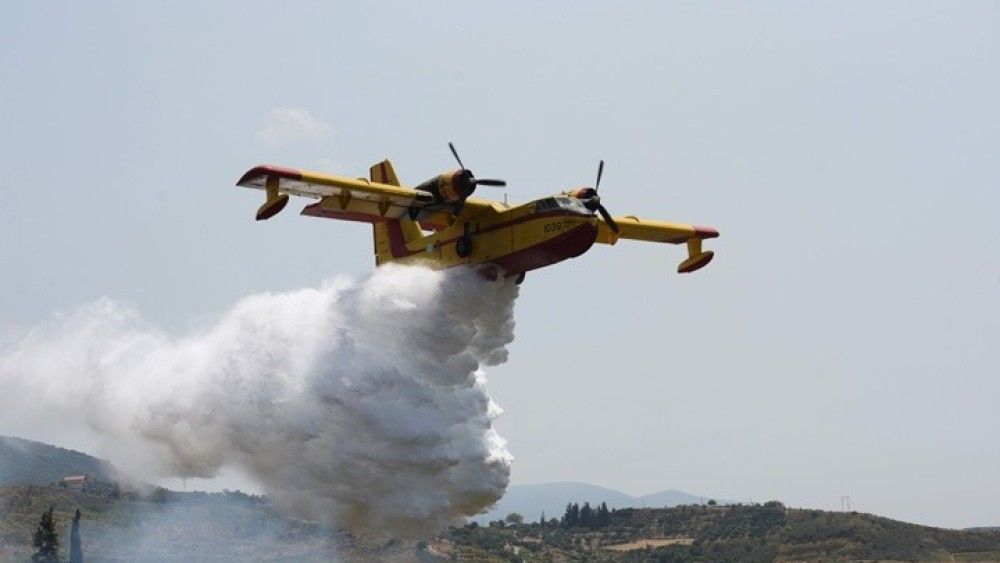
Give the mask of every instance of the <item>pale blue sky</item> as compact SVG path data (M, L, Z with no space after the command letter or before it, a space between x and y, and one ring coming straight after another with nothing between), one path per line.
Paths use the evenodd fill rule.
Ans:
M293 3L279 10L265 3L96 3L58 6L24 2L0 7L0 260L0 333L11 334L104 295L135 304L148 320L174 331L200 326L246 293L309 286L341 272L357 277L373 269L368 226L284 214L263 225L252 221L261 194L232 187L237 177L254 163L269 162L363 175L370 164L389 156L405 182L417 183L454 165L445 143L455 141L470 169L509 179L511 200L522 200L591 182L599 158L608 162L601 194L611 212L714 225L721 231L715 262L693 276L673 274L683 249L626 242L528 276L517 309L517 336L508 365L489 370L491 392L506 412L497 425L516 458L513 483L579 479L636 493L672 488L727 498L779 499L791 505L834 509L846 494L857 509L922 523L953 526L1000 525L1000 363L996 344L1000 335L1000 106L1000 4L995 2L657 3ZM279 107L303 110L312 121L277 136L264 134Z

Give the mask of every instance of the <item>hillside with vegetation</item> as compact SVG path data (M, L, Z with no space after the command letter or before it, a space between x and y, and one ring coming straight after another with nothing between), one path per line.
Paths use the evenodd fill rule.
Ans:
M46 444L12 437L0 436L0 485L11 484L24 484L45 485L57 482L67 475L89 475L100 481L113 482L121 479L121 475L109 462L83 453Z
M527 523L517 514L485 526L474 524L452 529L424 546L430 560L527 561L793 561L809 560L1000 561L1000 531L993 529L953 530L914 525L864 513L790 509L775 501L763 504L722 506L711 504L658 509L609 509L576 504L568 506L559 519Z
M934 560L1000 561L1000 527L953 530L914 525L864 513L790 509L777 502L748 505L693 504L669 508L615 508L606 503L571 503L545 521L528 521L516 512L484 524L473 522L421 541L357 536L324 524L293 519L282 514L264 497L235 492L209 493L184 493L114 481L116 470L104 461L80 453L7 437L0 442L0 465L7 479L20 478L21 483L0 485L0 562L31 561L32 537L42 514L51 506L65 561L70 519L80 509L83 552L87 562L123 561L260 560L313 561L594 561L671 561ZM85 487L66 486L59 481L67 474L90 474L93 478Z
M496 506L486 513L473 518L481 524L501 518L510 513L518 513L530 518L536 518L543 513L550 515L560 514L568 501L587 502L595 506L603 503L612 508L641 507L668 507L706 502L707 498L675 490L669 490L638 496L633 496L617 490L579 482L555 482L548 483L521 485L511 485Z
M147 495L124 491L118 495L87 493L56 486L0 486L0 561L30 561L31 535L45 509L52 505L64 552L69 521L77 508L83 513L81 528L86 561L292 560L297 561L421 561L425 563L451 561L792 561L797 560L1000 561L1000 529L952 530L913 525L868 514L789 509L776 502L747 506L694 505L660 509L614 509L573 504L559 517L543 522L526 522L516 513L484 526L474 523L449 529L437 537L420 541L354 536L336 528L285 517L263 497L234 492L214 493L180 493L158 489Z

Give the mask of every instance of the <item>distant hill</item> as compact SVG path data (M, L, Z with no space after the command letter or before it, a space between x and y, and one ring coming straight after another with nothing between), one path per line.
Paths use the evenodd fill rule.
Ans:
M502 518L511 513L521 514L526 520L537 521L543 510L547 519L561 517L567 504L573 502L582 504L587 501L592 505L598 505L605 501L609 508L644 507L659 508L706 502L709 498L674 490L668 490L635 497L617 490L579 482L554 482L541 484L510 486L504 496L491 511L474 519L481 523Z
M46 485L59 481L65 476L87 474L97 479L110 482L121 479L121 473L108 462L76 451L13 437L0 436L0 485L22 484Z
M637 498L638 503L633 503L628 506L639 507L660 508L694 504L702 504L714 498L718 503L729 503L730 501L721 499L717 497L698 496L676 490L667 490L645 495L643 495Z

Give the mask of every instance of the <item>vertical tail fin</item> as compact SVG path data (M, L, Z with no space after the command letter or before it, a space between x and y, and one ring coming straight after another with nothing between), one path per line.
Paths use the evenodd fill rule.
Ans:
M417 223L405 218L400 219L390 219L373 224L374 249L376 257L376 264L380 265L390 261L412 255L416 252L409 249L408 244L424 237ZM370 180L374 182L397 186L401 185L393 166L389 160L385 160L370 167Z
M391 162L387 159L370 167L370 178L372 182L374 182L396 186L400 186L401 185Z
M391 261L408 257L421 252L421 248L411 249L410 244L423 238L423 234L416 222L406 219L392 219L373 224L376 264L381 265Z

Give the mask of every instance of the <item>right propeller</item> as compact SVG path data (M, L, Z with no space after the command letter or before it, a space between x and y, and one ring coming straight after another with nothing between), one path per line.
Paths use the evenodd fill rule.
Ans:
M594 187L594 194L584 205L591 211L598 211L611 230L617 234L619 231L619 227L605 207L601 203L600 197L598 194L599 185L603 174L604 162L602 159L599 164L597 175Z

